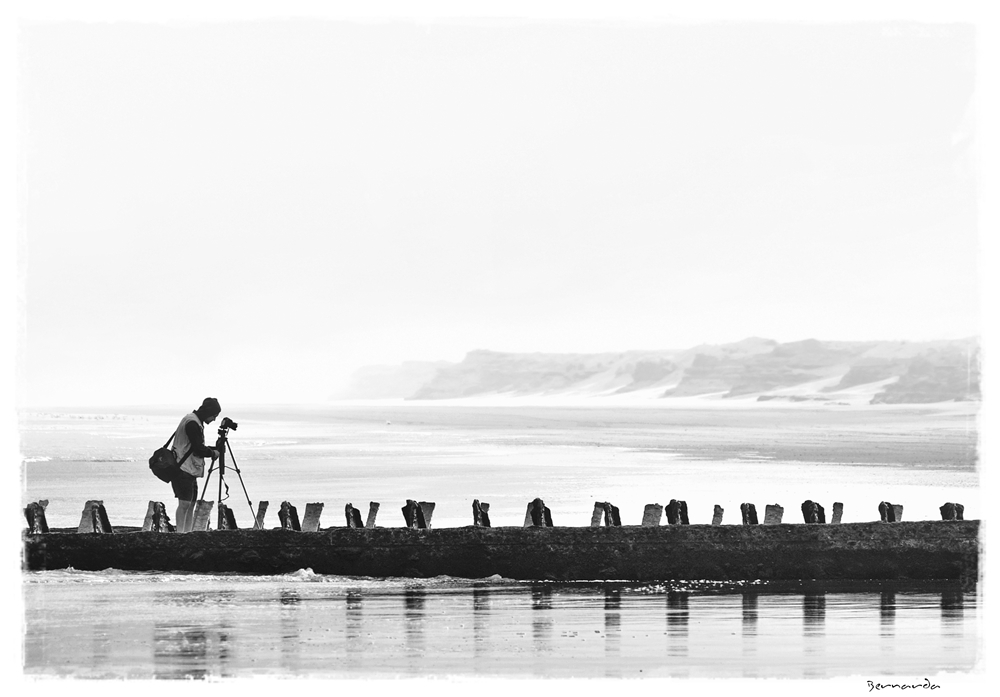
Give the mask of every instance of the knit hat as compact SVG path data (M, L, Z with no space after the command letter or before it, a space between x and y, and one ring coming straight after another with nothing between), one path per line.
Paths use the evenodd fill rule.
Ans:
M199 410L205 413L217 415L221 413L221 406L218 400L212 396L204 399Z

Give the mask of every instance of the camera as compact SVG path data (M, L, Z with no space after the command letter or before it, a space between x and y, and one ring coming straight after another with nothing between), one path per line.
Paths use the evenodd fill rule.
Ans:
M228 417L224 417L220 425L220 429L228 429L237 430L239 425Z

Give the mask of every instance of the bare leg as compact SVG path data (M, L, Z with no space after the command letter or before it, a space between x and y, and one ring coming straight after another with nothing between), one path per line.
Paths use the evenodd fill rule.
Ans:
M193 527L194 501L179 500L176 515L176 531L182 533L190 532Z

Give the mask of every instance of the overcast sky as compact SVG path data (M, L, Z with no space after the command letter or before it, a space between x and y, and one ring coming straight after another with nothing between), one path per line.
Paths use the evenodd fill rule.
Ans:
M684 347L746 338L864 340L957 338L979 334L975 160L976 34L970 25L508 21L272 21L161 24L38 22L23 25L19 40L19 111L24 295L20 403L30 405L195 403L208 393L235 402L322 401L355 367L408 360L460 359L469 350L580 352Z

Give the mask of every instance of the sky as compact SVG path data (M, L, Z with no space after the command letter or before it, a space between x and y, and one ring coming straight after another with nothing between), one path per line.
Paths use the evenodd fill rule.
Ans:
M19 25L17 75L19 197L17 402L23 406L196 403L205 395L249 403L322 401L359 366L417 360L460 360L469 350L586 352L687 347L759 336L780 340L931 340L979 335L981 327L977 183L979 66L976 29L970 23L623 20L625 19L397 19L288 19L149 22L34 20Z

